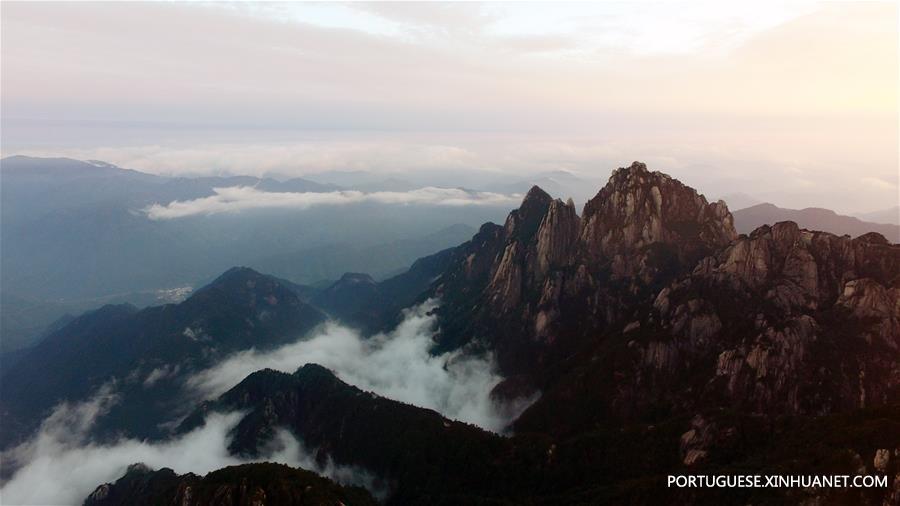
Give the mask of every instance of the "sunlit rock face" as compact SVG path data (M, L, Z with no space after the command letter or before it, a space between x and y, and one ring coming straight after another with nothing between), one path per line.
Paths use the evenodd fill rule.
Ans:
M496 392L540 390L544 396L516 423L519 429L556 431L602 419L636 420L661 412L693 414L712 407L754 413L822 414L900 401L900 367L895 355L900 346L900 247L873 233L856 238L806 230L789 221L763 226L748 235L737 235L730 212L723 202L710 203L691 187L637 162L614 171L608 182L578 216L573 206L534 187L502 227L487 228L468 245L431 289L442 296L438 347L492 350L508 380ZM719 439L711 431L708 438L688 437L692 463L703 455L702 441ZM727 424L711 425L727 432Z
M742 332L716 336L714 343L722 347L717 360L716 376L725 381L724 388L731 400L757 411L773 409L795 413L814 413L885 404L896 398L900 384L900 372L894 354L900 345L898 274L900 270L900 249L875 233L854 239L800 229L794 222L783 222L759 228L748 236L742 236L718 254L701 262L689 276L667 288L657 306L661 320L677 333L684 327L684 303L671 310L671 297L700 291L725 297L707 297L703 302L717 315L733 313L729 327L737 329L739 317L753 323Z
M593 259L612 258L637 252L642 248L655 243L677 245L679 255L684 257L705 249L712 250L728 244L736 237L733 220L724 202L710 203L693 189L661 172L650 172L644 163L635 162L630 167L617 169L603 189L586 204L583 215L584 226L580 238L587 258ZM621 270L618 274L625 275L628 270Z
M729 243L736 237L731 216L723 202L709 204L702 195L665 174L649 171L644 164L638 162L613 172L606 186L587 203L580 217L571 201L556 200L538 187L531 188L519 208L511 212L502 229L496 228L490 242L477 236L437 285L433 294L446 294L449 303L438 310L443 316L443 332L438 345L455 346L472 343L497 350L502 369L509 374L533 373L592 334L629 319L634 298L656 293L663 283ZM488 272L485 282L479 285L471 271Z

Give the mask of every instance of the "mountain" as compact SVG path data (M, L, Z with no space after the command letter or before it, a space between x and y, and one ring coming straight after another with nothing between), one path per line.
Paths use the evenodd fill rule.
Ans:
M710 408L801 414L832 412L897 401L900 384L897 359L885 357L886 350L899 349L900 248L873 232L854 239L800 229L793 221L760 227L749 236L738 236L725 203L712 203L672 178L637 163L617 171L579 217L573 208L534 187L502 227L486 224L470 243L462 246L448 269L425 296L440 297L438 346L443 350L474 348L492 351L506 380L496 392L538 390L543 395L516 423L517 429L566 433L613 420L652 420L660 413L691 413Z
M533 186L502 226L486 222L468 242L419 261L405 274L379 282L364 274L350 273L325 288L296 286L244 269L235 270L180 304L142 312L128 306L106 308L104 314L80 317L47 338L39 356L25 357L3 381L4 438L8 400L27 405L26 391L43 398L86 396L85 376L100 384L98 372L123 376L137 369L139 383L165 367L193 368L222 356L206 340L221 339L226 350L282 343L322 317L296 318L297 308L319 306L332 317L374 330L392 327L398 307L432 298L440 302L428 316L435 319L432 355L492 357L502 381L490 392L495 402L527 396L537 399L512 424L513 436L503 436L349 386L323 367L308 363L291 374L269 370L255 371L219 397L196 406L179 405L186 417L175 432L183 436L202 426L212 413L237 413L240 419L226 437L229 453L247 459L260 458L281 430L286 430L314 454L315 461L363 470L387 491L387 504L597 504L657 504L661 497L675 504L898 504L900 490L900 358L900 247L874 231L853 238L804 228L789 220L761 226L741 235L725 202L710 202L691 187L637 162L614 171L605 186L578 213L573 202L555 198ZM758 475L873 474L889 476L888 488L670 488L666 476L683 475ZM172 393L185 378L179 370L143 388L123 389L123 409L106 414L108 432L166 439L172 435L153 428L172 417ZM215 324L216 332L199 331L197 319ZM17 420L34 420L39 410L34 409ZM152 372L135 355L152 361Z
M256 463L228 467L210 473L203 477L192 474L179 475L167 468L154 471L140 464L130 466L126 474L114 483L100 485L84 502L84 506L148 506L164 504L177 504L185 506L210 506L215 505L248 506L263 504L275 504L289 506L371 506L379 504L365 489L340 486L311 472L273 463Z
M553 362L574 352L588 337L605 331L632 315L639 300L649 298L682 271L737 237L725 204L709 203L693 190L664 174L648 171L644 165L637 163L614 172L608 184L586 205L580 218L573 204L555 200L536 186L528 193L519 209L511 212L504 226L485 225L469 244L461 246L454 262L427 296L441 298L439 347L447 350L470 345L493 350L503 373L533 383Z
M316 295L313 300L322 308L341 319L346 320L359 312L374 309L370 306L377 303L381 296L377 283L372 277L364 273L348 273Z
M5 219L15 222L54 210L68 209L92 205L113 205L136 208L156 202L168 203L174 200L187 200L211 195L213 187L254 186L261 190L287 192L308 191L317 192L342 190L339 186L319 183L301 178L279 181L269 178L246 176L185 178L159 176L122 168L102 161L83 161L65 158L42 158L22 156L10 156L0 160L0 174L4 181L3 194Z
M900 242L900 225L892 225L888 222L878 223L867 222L855 217L840 215L831 210L818 208L809 208L798 210L780 208L771 204L764 203L734 212L735 226L740 233L750 233L758 227L764 225L771 225L781 221L794 221L802 228L825 231L838 235L849 235L854 238L869 232L876 232L884 236L894 243Z
M0 373L0 406L5 429L0 444L5 447L31 433L44 413L61 400L79 401L111 379L128 392L99 426L98 433L121 430L143 437L158 437L164 435L157 426L179 409L178 388L191 373L212 364L232 352L252 348L263 350L294 341L327 318L322 311L369 333L397 324L401 309L409 306L445 268L452 249L418 259L408 271L377 283L365 274L346 273L340 280L323 288L299 285L245 268L232 268L182 302L139 309L129 304L108 305L75 318L62 318L36 346L3 356L3 369Z
M900 225L900 206L893 206L895 207L867 213L858 214L855 216L864 221L881 224L885 224Z
M187 286L168 290L151 290L120 293L102 297L91 297L72 299L43 298L23 295L13 292L0 290L0 352L7 354L13 352L20 352L35 345L61 327L60 323L67 323L76 315L107 305L130 304L140 307L144 307L180 301L192 290Z
M316 306L344 323L359 327L367 334L392 327L398 322L400 310L411 306L434 280L442 274L453 258L456 248L450 248L419 259L406 271L380 282L374 281L369 275L360 273L345 273L338 281L323 289L310 295L310 301Z
M757 228L750 236L738 236L724 203L708 203L702 196L667 176L637 163L614 172L608 183L578 217L573 207L534 188L502 227L486 224L470 243L461 246L454 262L425 296L441 296L438 343L442 350L479 348L493 353L507 380L495 389L496 396L513 396L532 389L542 396L514 423L515 431L573 437L603 427L681 424L679 454L688 468L706 459L729 459L720 452L742 433L740 425L755 417L798 417L811 423L826 413L850 413L863 408L897 405L900 400L900 367L895 350L900 349L900 249L875 232L852 239L803 229L791 221Z
M39 423L44 413L60 401L84 399L106 382L115 378L124 398L100 422L98 432L123 432L142 437L161 435L159 424L179 409L178 389L191 372L208 366L232 352L253 347L266 349L295 340L326 319L321 312L301 300L292 290L275 279L245 268L233 268L183 302L139 310L131 305L107 306L80 316L50 335L8 367L4 364L0 385L0 403L4 428L1 444L5 447L29 434Z
M509 182L508 178L485 186L486 190L507 194L526 194L533 186L538 186L546 192L572 199L577 202L584 203L593 196L593 190L596 186L593 181L586 180L570 172L563 170L557 170L537 174L517 181Z
M229 449L233 454L253 457L270 442L276 428L285 428L302 439L308 448L316 448L315 460L355 466L373 474L388 488L392 500L401 504L414 499L475 495L479 492L506 487L492 462L503 457L504 443L501 437L469 425L447 419L435 412L380 397L342 382L329 370L314 364L307 364L291 374L268 370L253 373L216 400L202 405L181 424L178 431L185 432L200 426L209 413L239 411L246 413L234 430Z
M900 346L897 303L900 250L875 234L852 240L825 233L800 230L793 222L782 222L773 227L763 227L699 263L691 272L674 278L654 296L634 306L636 311L621 320L600 344L586 347L557 367L566 372L543 387L544 396L515 423L519 430L579 431L606 419L656 421L661 413L697 414L710 410L732 410L748 414L813 416L897 403L900 390L897 360L888 352ZM714 449L700 445L695 449L704 454ZM584 411L584 404L594 405L594 411ZM719 427L717 434L728 433L728 427ZM576 366L590 360L595 367Z

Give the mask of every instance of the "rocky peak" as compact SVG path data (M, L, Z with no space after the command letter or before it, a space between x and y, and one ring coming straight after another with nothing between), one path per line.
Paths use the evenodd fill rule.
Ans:
M885 236L879 233L875 232L869 232L862 235L857 238L858 241L866 243L884 245L889 245L891 244Z
M876 330L892 346L900 315L892 309L900 296L900 248L873 234L854 239L801 229L791 221L763 227L748 236L736 234L731 215L723 202L710 203L693 189L663 173L649 171L643 163L615 170L604 188L590 201L579 218L572 204L554 199L538 188L531 190L520 208L511 213L505 227L488 226L463 247L430 293L441 297L437 343L442 352L471 344L491 349L502 372L509 377L518 375L539 389L554 365L601 336L628 329L633 336L645 336L659 328L684 338L686 345L701 351L724 328L771 317L771 323L759 323L761 332L771 328L774 341L811 338L817 325L810 314L833 307L840 297L843 308L866 318L873 315L890 320ZM661 371L678 361L676 350L655 343L644 351L647 361ZM734 299L759 301L752 313L737 315ZM645 315L650 307L658 309L654 322ZM878 285L864 282L846 283L865 278L876 280Z
M605 187L585 205L581 238L587 253L591 258L612 257L618 254L627 254L654 243L672 244L689 254L699 250L710 251L726 245L737 236L733 223L733 219L724 202L710 203L695 190L660 172L650 172L644 163L634 162L631 166L615 170Z
M580 220L571 199L567 202L555 199L535 185L527 194L520 208L511 212L504 228L505 246L494 262L489 290L493 301L504 308L511 308L518 303L523 290L535 282L540 282L551 269L561 267L568 264L574 252L580 229Z
M531 189L527 193L520 208L527 208L535 206L546 207L553 199L550 195L537 185L533 185Z
M552 269L560 268L567 264L571 258L580 233L581 220L576 212L574 204L570 198L566 204L558 199L551 202L536 234L536 268L538 276L542 278Z
M282 281L274 277L260 273L247 267L234 267L225 272L211 283L194 292L183 304L196 311L208 311L217 306L231 305L240 308L244 308L260 316L265 312L287 307L294 308L303 308L307 311L317 312L302 302L297 294Z
M587 205L579 218L573 203L555 199L536 186L529 191L520 208L511 212L504 227L485 240L474 239L458 257L459 265L444 276L433 292L442 296L440 345L450 347L473 339L473 325L481 335L489 335L501 368L507 372L534 371L537 363L555 360L542 354L552 348L564 356L568 346L575 347L584 336L621 323L632 299L647 298L682 272L689 272L699 260L721 250L736 237L731 215L723 202L709 203L693 189L660 172L650 172L645 164L638 162L614 171L605 187ZM588 325L571 325L574 319L566 314L590 315ZM506 319L499 329L493 322ZM487 272L484 278L470 274ZM461 279L480 282L457 283ZM472 318L473 307L479 314Z
M650 173L645 163L634 161L628 168L618 168L613 172L612 177L620 176L623 177L633 177L645 175L649 175Z
M779 306L785 309L805 306L812 309L833 303L844 290L848 281L865 277L882 280L889 285L894 282L900 269L900 246L892 245L880 234L870 233L854 239L829 233L802 229L793 221L784 221L771 226L765 225L756 229L748 236L741 236L714 259L710 258L696 266L695 275L712 275L719 280L752 288L769 290L769 297Z
M535 184L526 195L520 207L509 214L505 226L507 237L527 241L531 239L536 232L538 227L546 214L550 206L553 201L552 197Z

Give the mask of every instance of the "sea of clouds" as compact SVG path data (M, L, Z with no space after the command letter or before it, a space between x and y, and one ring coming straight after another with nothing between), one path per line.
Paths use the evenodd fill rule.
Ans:
M78 403L62 403L55 408L32 439L3 453L4 466L12 465L19 468L0 490L0 503L23 505L59 505L80 504L98 485L114 481L124 474L130 464L143 463L153 469L168 467L180 474L191 472L202 475L225 466L241 464L250 461L229 454L227 450L229 434L244 415L240 412L210 414L202 427L167 441L149 442L126 438L107 443L92 442L89 433L95 422L119 399L112 384L105 384L91 399ZM320 465L302 443L287 431L278 432L266 451L256 461L277 462L314 471L340 482L364 486L378 494L379 490L373 477L363 470L346 466L337 466L330 462Z
M272 192L260 190L249 186L236 186L223 188L214 188L214 195L185 201L174 201L164 205L154 204L142 210L149 218L155 220L173 219L196 215L207 215L236 212L254 209L307 209L311 207L327 205L332 206L363 203L394 204L399 205L420 204L444 206L501 205L513 205L520 199L520 195L507 195L490 192L478 192L455 188L426 187L408 191L388 191L366 192L352 190L325 192Z
M536 399L526 398L507 403L499 402L491 398L490 392L503 378L497 373L491 356L473 356L456 351L437 355L431 353L436 320L432 312L438 302L430 300L405 311L403 321L392 331L365 338L357 331L336 323L330 323L312 337L269 351L246 350L235 354L211 368L196 374L188 380L188 387L206 398L213 398L226 391L254 371L267 368L291 373L304 364L316 363L330 369L345 382L381 396L437 411L446 417L470 423L501 434L510 422Z
M439 355L430 354L436 322L432 311L438 302L431 300L406 310L403 320L394 330L366 338L354 330L334 322L325 325L309 337L270 351L247 350L235 353L213 367L190 375L184 385L185 395L194 400L214 398L232 387L252 372L265 368L291 372L308 363L316 363L331 369L343 381L385 397L438 411L442 415L501 433L537 396L507 402L494 401L489 393L503 378L497 373L491 357L451 352ZM211 414L204 426L166 441L151 442L125 438L100 444L89 437L93 426L120 398L113 381L102 386L90 400L59 404L30 440L1 454L4 468L17 470L0 490L0 504L79 504L97 485L117 480L133 463L143 463L154 469L170 467L180 474L190 472L201 475L220 468L247 462L228 453L229 434L243 416L240 412ZM257 461L271 461L311 470L345 484L361 485L381 496L384 492L376 477L361 468L318 463L302 442L286 431L281 431Z

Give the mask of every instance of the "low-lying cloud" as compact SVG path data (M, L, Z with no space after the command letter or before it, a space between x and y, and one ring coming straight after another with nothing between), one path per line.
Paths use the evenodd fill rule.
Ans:
M501 380L490 356L472 356L457 352L434 355L430 354L436 319L431 313L437 302L432 300L407 310L404 319L393 331L364 339L357 331L335 323L326 324L314 337L263 353L252 349L236 353L215 366L191 376L184 385L191 397L213 398L234 386L248 375L266 367L291 373L308 362L328 367L347 383L392 399L437 411L445 416L501 433L537 396L502 404L490 398L490 392ZM95 424L120 398L113 381L101 387L92 398L80 403L61 403L30 440L1 454L4 468L17 470L0 490L2 504L78 504L100 484L114 481L123 475L130 464L143 463L154 469L168 467L181 474L190 472L201 475L223 467L254 461L271 461L311 470L338 482L366 487L377 496L383 496L386 489L376 476L356 466L336 466L328 458L324 464L291 433L282 428L257 458L249 461L228 453L230 434L244 413L210 413L204 426L164 441L150 442L124 438L110 442L96 442L89 437ZM155 369L150 377L172 374L170 370Z
M223 467L250 462L229 454L227 447L230 433L244 415L239 412L209 414L203 427L164 442L151 442L123 439L107 444L99 444L90 440L88 435L95 422L118 400L110 384L102 387L93 398L78 404L60 404L42 424L38 433L30 440L2 454L4 465L19 468L0 491L0 501L4 504L80 504L100 484L112 482L121 477L132 463L143 463L153 469L168 467L180 474L191 472L202 475ZM279 430L263 454L256 461L277 462L314 471L342 483L364 486L378 494L379 490L372 475L355 467L335 465L329 460L321 466L303 444L286 430Z
M269 192L246 186L236 186L224 188L214 188L214 195L186 201L174 201L166 205L154 204L143 210L149 218L154 220L182 218L188 216L230 213L254 209L306 209L314 206L371 203L403 205L415 204L449 206L492 205L514 205L519 199L519 195L504 195L499 193L470 191L454 188L426 187L405 192L387 191L370 192L352 191L317 192Z
M327 324L323 330L311 338L265 352L250 350L237 353L219 364L192 377L188 382L188 387L208 398L214 397L226 391L252 372L265 368L290 372L307 363L316 363L330 369L345 382L388 398L435 410L447 417L470 423L495 432L501 432L536 398L528 398L504 404L491 399L490 392L503 378L497 374L491 356L479 357L453 352L435 356L430 353L436 316L429 314L437 303L432 300L406 311L404 320L391 332L365 338L354 330L335 323Z

